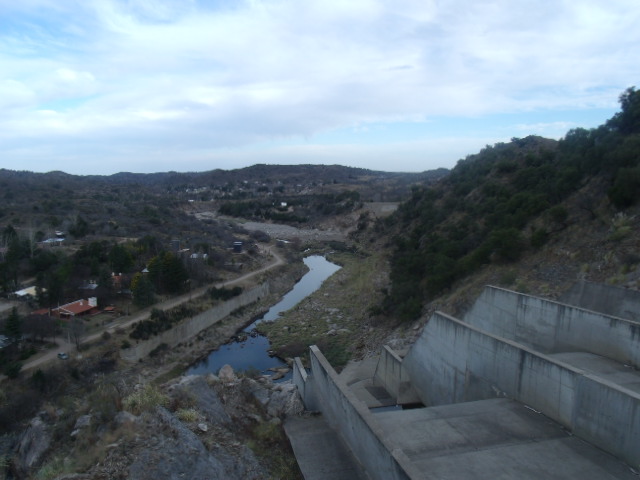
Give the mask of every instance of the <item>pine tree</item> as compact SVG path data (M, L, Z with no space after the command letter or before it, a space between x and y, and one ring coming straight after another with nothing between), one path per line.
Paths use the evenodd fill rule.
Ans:
M17 342L21 339L22 335L22 320L18 312L16 307L13 307L11 313L5 322L3 331L5 336L6 336L13 342Z

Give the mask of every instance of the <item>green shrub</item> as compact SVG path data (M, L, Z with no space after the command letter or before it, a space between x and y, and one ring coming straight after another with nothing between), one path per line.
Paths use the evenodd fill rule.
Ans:
M138 415L145 411L149 411L153 409L157 406L167 406L170 400L156 388L151 385L146 385L145 387L134 392L125 398L123 403L124 409L136 415Z
M195 422L199 420L199 414L195 409L191 408L185 408L177 411L176 414L177 418L182 422L191 423Z
M65 473L72 471L65 463L64 459L60 457L54 457L40 468L37 472L35 476L36 480L50 480L56 478Z

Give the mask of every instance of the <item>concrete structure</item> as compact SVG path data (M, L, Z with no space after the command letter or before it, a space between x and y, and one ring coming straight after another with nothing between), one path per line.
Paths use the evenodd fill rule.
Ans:
M494 287L487 287L464 318L464 322L497 336L523 344L544 353L555 353L571 351L585 351L640 368L640 323L623 318L616 317L557 302L542 299ZM635 296L638 292L627 291Z
M350 453L349 449L343 443L336 431L330 428L322 416L312 416L308 417L295 417L287 418L284 424L284 428L289 438L294 439L291 443L296 457L306 480L367 480L363 470Z
M560 301L572 305L610 315L636 321L640 321L640 292L635 290L609 285L600 284L589 282L583 280L575 284L571 289L561 296Z
M295 364L294 380L302 393L305 404L322 412L329 425L335 428L371 478L493 479L498 478L540 479L581 478L594 479L635 478L631 469L640 469L640 374L635 370L640 361L640 326L636 322L488 286L462 321L437 311L428 321L421 335L403 359L385 347L370 382L399 404L410 403L418 397L426 407L408 410L396 408L380 413L367 408L372 386L364 396L351 387L363 382L340 379L316 348L311 347L311 372L301 372L301 364Z
M221 320L237 309L255 302L268 295L270 291L269 283L266 282L258 286L178 324L171 329L145 341L139 341L134 345L128 348L120 350L121 358L127 361L134 362L149 355L149 353L164 343L170 347L184 342Z

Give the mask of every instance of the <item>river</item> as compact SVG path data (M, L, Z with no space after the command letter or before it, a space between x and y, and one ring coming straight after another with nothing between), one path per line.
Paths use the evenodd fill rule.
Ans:
M236 372L249 370L258 371L264 374L274 374L268 369L273 368L288 367L282 359L268 355L271 348L268 338L255 332L255 326L264 321L275 321L281 313L290 309L309 295L319 289L323 282L341 267L326 260L323 256L314 255L305 258L304 262L309 270L281 300L270 308L263 316L247 327L232 341L211 352L208 357L190 367L187 372L188 375L195 374L217 373L221 367L227 364L231 365ZM291 377L291 372L281 379L285 380Z

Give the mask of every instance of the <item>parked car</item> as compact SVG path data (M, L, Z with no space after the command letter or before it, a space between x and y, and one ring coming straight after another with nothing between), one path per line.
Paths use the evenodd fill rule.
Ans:
M68 354L64 352L60 352L59 354L58 352L58 358L62 359L63 360L67 360L69 358Z

